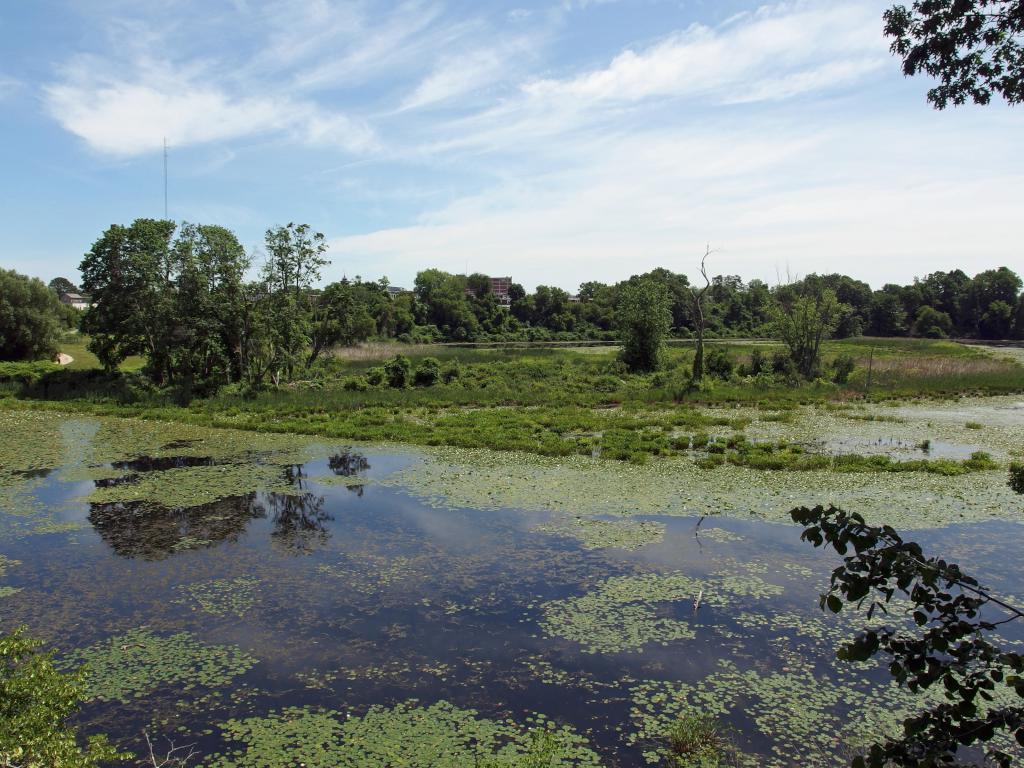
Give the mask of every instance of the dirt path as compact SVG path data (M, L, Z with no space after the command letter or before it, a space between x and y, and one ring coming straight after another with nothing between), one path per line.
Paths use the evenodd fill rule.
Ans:
M62 366L66 366L71 364L74 360L73 356L63 353L59 353L57 356L57 363Z

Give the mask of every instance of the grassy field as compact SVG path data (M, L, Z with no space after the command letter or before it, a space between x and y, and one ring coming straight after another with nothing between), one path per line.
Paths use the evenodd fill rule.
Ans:
M59 352L69 355L74 359L67 367L71 370L88 370L101 368L101 364L96 356L87 349L88 338L75 333L67 333L59 345ZM121 364L120 369L125 372L138 371L145 365L145 358L138 356L131 356Z
M686 452L713 432L742 431L751 417L730 415L728 407L752 406L763 420L785 421L798 405L979 394L1000 394L1024 391L1024 367L1011 359L994 357L984 350L944 341L859 339L826 344L824 358L826 372L834 358L847 355L854 359L854 371L843 385L824 380L793 387L771 379L734 376L693 388L687 379L693 351L676 346L668 351L666 369L652 374L628 374L612 350L537 349L373 346L335 354L307 371L303 381L255 392L232 386L213 397L176 406L162 393L123 387L114 392L103 381L78 387L73 376L58 386L32 389L32 397L60 400L62 407L270 432L290 432L346 439L523 451L547 456L594 455L636 462ZM442 381L431 386L394 388L379 382L381 362L398 351L438 358ZM721 344L737 366L747 362L755 349L771 355L773 345L757 342ZM82 368L88 365L87 353L75 360ZM801 462L787 461L788 469Z

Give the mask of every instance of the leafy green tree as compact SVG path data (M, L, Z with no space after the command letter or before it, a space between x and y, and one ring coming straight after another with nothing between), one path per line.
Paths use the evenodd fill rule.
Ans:
M982 339L1005 339L1010 338L1013 325L1014 308L1005 301L998 300L991 303L979 321L979 334Z
M1005 334L1003 326L1006 304L1012 309L1016 304L1022 285L1020 277L1013 271L1005 267L980 272L972 279L966 293L964 312L964 320L972 335L981 335L987 338L1003 338ZM997 301L1000 305L990 312Z
M75 284L65 277L56 277L49 282L48 287L59 296L64 293L75 293L79 292L79 288Z
M840 303L831 289L823 289L812 293L805 290L782 291L774 313L774 325L778 338L788 347L789 355L800 375L807 379L815 378L820 372L820 348L823 341L831 338L848 309Z
M421 325L435 325L447 338L461 340L476 338L479 332L479 323L470 305L466 292L466 278L435 269L420 271L415 279L414 290L421 309Z
M17 629L11 634L0 636L0 765L12 768L95 768L128 759L130 755L118 752L103 735L88 736L84 746L80 745L76 730L66 722L77 712L82 696L80 674L67 675L54 668L51 654L40 652L41 642L25 637L23 629Z
M939 84L928 91L928 99L937 109L944 109L950 104L961 105L970 100L977 104L988 104L994 94L1013 104L1024 102L1024 2L1020 0L915 0L910 8L898 4L885 12L885 35L893 39L890 50L903 59L903 71L908 77L923 73L939 80Z
M899 296L890 291L879 290L873 294L870 315L869 333L874 336L888 337L905 335L907 318L905 310Z
M924 302L933 308L948 315L952 321L954 329L959 333L973 333L973 329L969 330L965 329L963 313L971 280L961 269L945 272L937 271L926 276L919 284Z
M353 345L370 337L377 328L377 324L353 286L345 281L329 284L314 302L314 311L310 337L311 341L307 364L312 364L322 352L333 347Z
M913 331L915 336L927 338L947 338L952 330L953 324L949 315L928 305L920 307L914 322Z
M926 704L903 722L902 735L884 738L853 761L854 768L932 767L959 766L960 748L988 745L998 731L1010 735L1024 746L1024 656L1001 647L996 633L1002 625L1024 618L1022 609L990 592L956 565L940 558L926 556L918 543L904 541L890 526L868 526L859 514L821 507L793 509L792 519L805 528L800 538L818 547L827 545L845 557L843 564L832 572L829 590L821 596L821 607L836 613L851 605L859 609L867 603L866 620L872 623L839 650L839 659L860 663L880 654L889 658L888 671L899 684L914 692L940 688L944 700ZM887 610L895 596L910 603L914 630L896 622ZM1006 768L1014 761L1005 751L989 745L986 756L997 765Z
M322 268L331 263L324 255L328 249L324 235L311 230L308 224L290 224L266 230L265 240L267 257L263 272L263 279L266 285L273 331L271 337L273 348L272 375L277 381L283 372L290 379L310 342L310 326L313 308L312 286L320 279Z
M620 291L617 312L617 326L623 344L622 359L631 371L649 371L658 369L662 362L664 343L671 326L670 298L664 284L647 279L627 284Z
M173 247L176 295L173 307L175 329L171 362L173 376L207 388L241 379L244 360L242 352L243 318L246 309L246 298L243 285L244 276L250 265L250 259L233 233L220 226L184 224Z
M53 358L57 350L57 343L63 316L62 307L55 295L40 280L22 275L14 271L0 269L0 360L31 360Z
M175 228L174 222L138 218L128 227L113 224L95 243L80 264L83 289L92 296L93 305L82 318L82 329L91 336L89 347L108 371L112 371L130 354L145 354L148 359L148 372L156 383L162 384L168 381L171 338L175 325L170 308L174 302L172 276L171 243Z
M1013 329L1012 335L1014 339L1024 339L1024 293L1018 299L1014 314Z

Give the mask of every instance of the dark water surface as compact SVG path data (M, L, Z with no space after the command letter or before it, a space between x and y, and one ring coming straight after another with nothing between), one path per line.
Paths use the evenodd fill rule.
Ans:
M116 701L93 700L83 709L82 725L107 732L123 747L139 750L142 731L192 741L203 754L226 751L218 725L231 718L257 716L286 706L322 707L359 714L371 705L444 700L494 718L524 719L539 712L584 733L608 765L642 765L653 743L643 737L640 710L658 713L657 683L698 685L726 662L779 688L775 712L763 693L733 690L722 706L742 748L779 764L829 764L841 760L843 729L863 700L815 699L819 692L853 688L867 696L887 679L877 670L844 670L832 659L835 640L852 626L819 614L816 600L836 559L799 542L799 528L728 518L658 518L667 528L664 541L637 549L584 549L575 539L531 530L550 519L538 513L436 508L403 490L356 479L380 477L414 460L410 455L341 453L285 470L297 494L256 492L189 509L167 509L150 503L66 504L102 485L135 482L143 473L202 464L203 459L138 459L118 465L125 477L70 484L48 475L37 488L38 499L85 528L67 533L0 539L0 554L20 562L2 580L19 591L0 600L3 630L22 624L66 654L142 628L159 637L186 631L203 644L236 646L255 660L250 668L220 685L166 685ZM747 594L741 584L723 606L710 599L694 611L693 597L657 602L657 617L687 622L695 637L635 649L589 652L585 642L560 636L544 623L545 603L582 596L614 577L680 572L696 579L732 573L784 588L780 594ZM996 589L1020 594L1019 527L1006 522L918 532L926 548L947 553ZM226 601L205 609L199 595L212 584L229 584ZM325 485L309 479L317 476L350 477L350 485ZM801 617L799 626L770 627L778 616Z

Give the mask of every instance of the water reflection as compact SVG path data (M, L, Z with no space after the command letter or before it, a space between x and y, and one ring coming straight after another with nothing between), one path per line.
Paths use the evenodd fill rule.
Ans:
M328 459L328 466L334 475L342 477L353 477L370 469L371 465L364 455L352 452L336 453ZM360 497L364 496L365 484L348 484L344 486L351 492Z
M335 519L325 508L325 500L323 496L310 493L295 495L270 493L265 495L265 510L269 510L273 528L271 535L274 544L286 553L299 555L306 554L324 545L331 536L327 524Z
M272 527L270 535L275 547L288 554L307 554L324 545L330 538L329 524L334 519L327 509L324 496L306 492L301 494L252 493L187 508L172 508L145 502L91 503L88 519L100 536L114 552L123 557L162 560L178 552L214 547L225 542L236 542L254 520L268 519Z
M114 552L123 557L162 560L176 552L215 546L226 541L236 541L247 528L250 521L265 516L265 510L257 501L258 494L251 493L189 508L170 508L146 502L91 503L88 519L96 531Z

